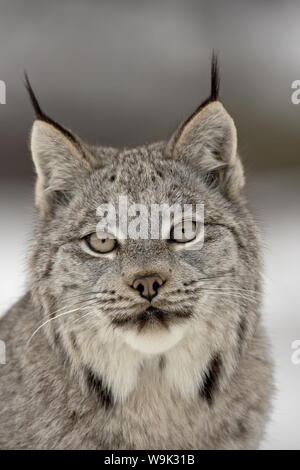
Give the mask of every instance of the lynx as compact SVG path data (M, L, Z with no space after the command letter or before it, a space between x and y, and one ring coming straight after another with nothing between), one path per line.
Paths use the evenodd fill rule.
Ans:
M36 115L31 134L31 152L37 176L35 193L36 213L35 235L29 258L28 293L0 320L0 338L6 344L6 364L0 365L0 448L26 449L255 449L260 444L270 412L273 385L270 349L261 318L261 301L262 295L260 242L256 226L245 197L243 168L237 149L236 126L219 99L219 72L217 58L212 56L210 95L168 140L132 149L91 146L46 115L42 110L27 77L27 87ZM108 203L118 207L118 198L125 195L132 204L204 204L204 242L200 249L192 249L197 221L183 219L170 226L168 236L157 239L119 239L116 233L96 232L96 207Z

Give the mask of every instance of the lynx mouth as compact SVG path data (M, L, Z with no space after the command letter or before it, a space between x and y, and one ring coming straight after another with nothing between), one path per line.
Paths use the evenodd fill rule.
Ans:
M115 318L113 320L113 324L120 326L135 326L139 332L146 328L151 328L162 327L168 329L171 324L178 323L186 319L190 318L193 314L191 310L181 310L177 309L172 311L150 306L146 309L135 316L130 316Z

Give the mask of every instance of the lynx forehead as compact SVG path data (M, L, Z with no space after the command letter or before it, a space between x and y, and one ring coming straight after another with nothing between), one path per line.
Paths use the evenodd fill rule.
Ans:
M31 151L37 175L36 192L37 224L30 260L29 293L1 323L14 344L18 340L15 369L21 371L1 381L0 399L13 401L12 405L26 404L27 408L17 428L6 411L4 417L15 437L9 442L25 442L24 447L31 447L35 443L42 448L152 448L255 448L261 439L268 414L272 379L264 332L260 322L261 278L260 245L254 221L248 210L244 194L244 175L237 149L236 129L233 121L219 100L219 81L217 61L213 56L210 96L174 133L169 140L133 149L120 149L91 146L50 118L43 112L27 78L27 86L36 115L31 135ZM182 208L187 205L204 207L204 217L196 217L193 210L170 216L157 236L123 236L117 224L105 221L105 212L96 209L113 207L118 220L125 215L118 203L123 196L139 214L136 218L129 208L130 234L148 233L153 213L143 210L153 205ZM0 428L0 442L8 443Z

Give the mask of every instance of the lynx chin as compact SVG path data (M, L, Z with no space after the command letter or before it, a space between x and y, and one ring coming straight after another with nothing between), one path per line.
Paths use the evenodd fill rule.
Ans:
M37 177L35 193L36 213L35 235L28 262L28 293L0 320L0 337L6 346L6 364L0 367L0 449L253 449L259 447L270 412L273 383L269 344L261 320L261 261L259 236L245 197L243 168L237 150L236 125L219 100L219 76L217 60L213 54L211 70L211 94L168 140L132 149L91 146L43 113L26 75L26 85L36 116L31 133L31 151ZM96 208L108 203L118 210L118 197L126 195L129 205L204 205L204 239L199 249L189 249L197 231L197 221L191 217L169 222L167 236L157 238L119 237L108 229L97 231L99 220Z

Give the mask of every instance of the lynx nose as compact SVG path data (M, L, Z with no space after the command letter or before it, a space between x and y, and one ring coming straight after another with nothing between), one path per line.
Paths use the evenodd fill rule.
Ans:
M140 277L136 279L135 279L132 285L133 288L140 292L140 295L150 301L155 297L158 293L159 288L163 285L163 281L159 275L149 275L147 276Z

